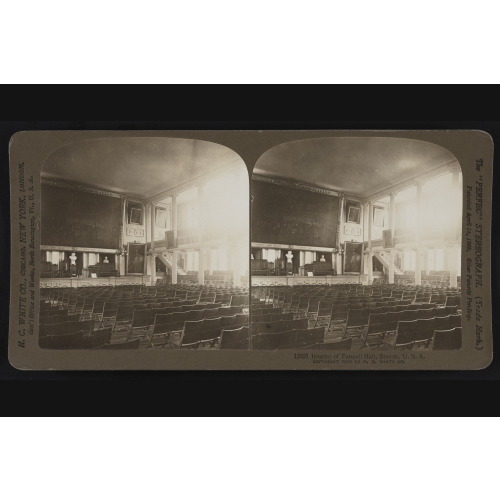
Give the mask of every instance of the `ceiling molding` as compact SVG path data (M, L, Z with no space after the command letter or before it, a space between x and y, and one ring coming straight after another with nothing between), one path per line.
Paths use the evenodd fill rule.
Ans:
M258 174L252 174L252 181L259 181L287 187L295 189L299 189L327 195L332 196L338 197L344 195L341 192L319 187L313 185L307 184L289 179L278 178L270 176L265 176Z
M67 189L86 192L88 193L117 198L123 198L124 195L101 189L96 187L85 185L78 184L67 181L56 179L47 178L42 176L41 181L42 184L51 185Z

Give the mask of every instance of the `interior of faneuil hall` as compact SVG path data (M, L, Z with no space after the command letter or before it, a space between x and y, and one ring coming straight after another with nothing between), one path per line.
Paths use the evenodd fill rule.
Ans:
M248 336L249 308L249 230L249 189L248 172L241 158L229 148L203 140L149 137L99 139L75 142L56 150L46 161L42 171L41 204L40 347L50 349L174 349L185 348L216 349L240 345L240 340ZM224 329L232 332L221 339Z
M449 350L460 349L462 344L460 283L461 279L462 177L459 163L449 151L429 142L395 138L342 138L301 139L274 147L261 157L253 170L252 186L251 280L252 288L252 349L302 348L324 350L367 350L376 349Z
M419 351L460 349L462 344L461 317L461 290L462 173L457 160L449 151L431 142L387 137L331 137L285 142L266 151L255 164L250 182L247 166L236 152L224 146L203 140L145 137L96 139L71 143L51 153L42 170L40 305L39 347L49 349L121 349L264 350L301 349L358 351L408 349Z

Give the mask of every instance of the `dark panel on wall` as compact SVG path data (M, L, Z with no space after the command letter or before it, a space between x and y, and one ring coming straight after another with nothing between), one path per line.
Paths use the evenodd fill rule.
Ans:
M260 181L252 181L252 242L309 246L332 247L336 246L336 238L339 208L339 198L300 189L296 189Z
M45 245L100 248L114 249L119 247L121 211L121 202L119 198L99 195L50 185L42 184L41 189L41 243Z

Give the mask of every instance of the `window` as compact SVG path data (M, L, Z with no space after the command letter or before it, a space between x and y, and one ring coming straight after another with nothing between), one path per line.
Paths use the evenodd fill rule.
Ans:
M416 263L416 252L412 250L404 250L403 253L403 270L406 271L415 271Z
M155 225L158 227L167 229L167 212L166 208L160 207L155 207Z
M199 216L198 205L196 201L191 201L178 205L178 230L186 230L195 229L199 227Z
M444 271L444 249L432 249L428 251L428 258L427 267L429 271Z
M383 228L385 225L385 209L382 207L374 207L373 210L373 225L376 227Z
M186 253L186 257L185 270L188 271L198 271L199 267L199 253L196 251L187 251Z

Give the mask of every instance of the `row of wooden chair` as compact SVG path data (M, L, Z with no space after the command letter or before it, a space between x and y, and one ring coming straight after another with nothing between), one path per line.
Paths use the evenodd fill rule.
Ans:
M136 335L147 339L147 343L146 347L158 348L157 339L163 340L161 347L164 347L171 342L172 337L177 333L181 334L181 344L199 342L207 339L203 338L204 335L209 335L208 341L220 337L220 331L225 328L229 329L241 326L248 326L248 315L243 313L224 316L212 317L204 317L203 314L195 315L187 313L182 313L160 314L156 315L152 324L146 324L147 321L133 323L133 326L128 334L127 341ZM219 333L215 336L211 336L214 329L218 329ZM192 335L196 336L196 340L191 342L190 337ZM206 332L201 331L202 328L206 328ZM205 311L196 311L196 313L202 313Z
M47 349L90 349L100 347L110 343L112 332L111 328L102 329L94 331L92 330L78 329L61 334L40 335L38 340L40 348Z
M209 319L204 319L197 321L186 321L183 327L178 340L173 340L170 336L168 340L168 345L175 348L192 348L196 349L203 345L207 345L211 347L216 346L224 330L231 330L248 324L248 316L242 315L247 317L225 317Z
M419 319L429 319L438 316L448 316L456 313L457 306L449 306L447 307L414 308L391 312L377 312L366 309L352 309L348 310L347 319L345 323L334 328L341 328L343 338L352 333L359 336L366 326L368 327L370 317L373 315L385 315L387 324L393 324L402 321L409 321Z
M279 309L274 309L275 312L268 311L270 312L263 313L256 315L252 313L252 323L259 322L270 322L284 320L293 320L295 315L292 313L284 313Z
M408 322L399 322L396 336L392 345L394 349L400 348L411 349L417 345L429 346L434 350L459 350L462 346L462 328L459 326L444 330L435 328L433 319L427 320L416 320Z
M381 344L386 334L393 332L397 332L399 323L412 323L414 321L421 321L415 325L423 328L442 329L447 329L461 326L461 314L438 315L440 314L427 318L422 315L420 310L414 311L394 313L371 314L368 323L367 328L362 331L361 336L364 345L369 346L372 339L375 338L375 344ZM422 333L427 340L430 337L426 334Z
M308 318L293 319L285 319L274 321L266 321L258 322L253 319L251 326L252 334L269 333L277 333L289 330L296 329L308 329Z
M251 340L252 350L295 349L313 345L317 343L323 342L325 333L324 328L320 327L319 328L307 329L296 329L272 333L263 333L253 334Z

